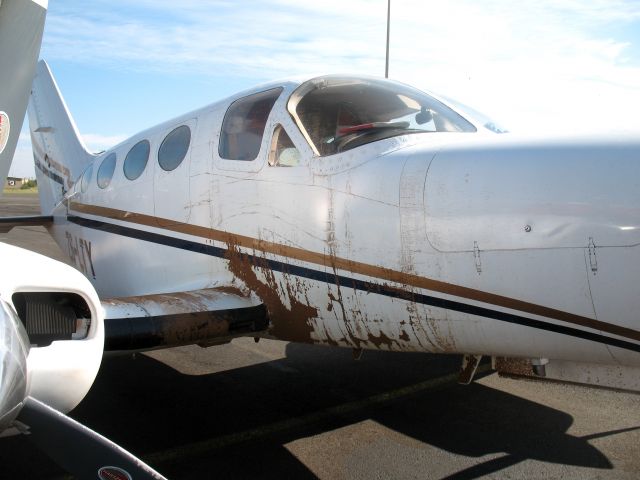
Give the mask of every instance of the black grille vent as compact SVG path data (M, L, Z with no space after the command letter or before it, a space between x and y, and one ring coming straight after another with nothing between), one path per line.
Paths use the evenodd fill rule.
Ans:
M76 318L72 307L54 304L46 301L38 301L36 300L27 302L26 309L26 329L30 339L34 343L40 345L44 342L49 343L56 339L70 339L76 328Z
M73 335L76 331L78 323L78 318L91 318L85 301L78 294L68 293L21 292L13 295L12 299L17 312L25 327L31 344L41 347L46 346L57 340L71 340Z

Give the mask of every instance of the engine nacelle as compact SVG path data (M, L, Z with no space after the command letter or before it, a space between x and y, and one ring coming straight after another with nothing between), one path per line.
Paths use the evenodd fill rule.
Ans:
M26 396L27 380L27 357L29 349L28 337L19 319L11 307L0 296L0 432L6 429L19 413Z
M104 315L98 296L90 282L78 271L67 265L27 250L0 243L0 298L13 309L27 335L30 346L27 358L27 377L26 394L33 397L62 412L68 412L82 400L90 388L97 374L102 358L104 343Z

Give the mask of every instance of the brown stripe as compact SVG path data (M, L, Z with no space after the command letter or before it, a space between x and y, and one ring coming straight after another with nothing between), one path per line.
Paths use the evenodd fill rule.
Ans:
M66 180L67 188L71 188L72 185L71 174L68 168L62 164L52 159L44 150L40 148L37 142L33 142L32 147L36 155L40 156L43 162L48 163L47 167L53 166L64 178Z
M626 327L620 326L559 310L503 296L390 269L293 247L245 236L185 223L173 223L169 220L143 214L72 202L71 208L76 211L163 229L235 245L250 249L342 270L391 282L437 292L558 320L565 322L640 341L640 332Z

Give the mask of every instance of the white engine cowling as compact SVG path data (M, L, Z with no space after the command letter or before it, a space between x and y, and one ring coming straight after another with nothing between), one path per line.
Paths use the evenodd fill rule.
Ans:
M26 363L27 372L25 393L62 412L68 412L82 400L90 388L97 374L102 358L104 343L104 315L98 296L90 282L78 271L67 265L27 250L0 243L0 298L19 320L28 337L30 345ZM9 393L0 390L0 398ZM7 390L7 385L1 385L3 390Z
M28 339L26 333L13 309L0 296L0 432L6 429L19 413L26 396L27 378L27 357L29 349Z

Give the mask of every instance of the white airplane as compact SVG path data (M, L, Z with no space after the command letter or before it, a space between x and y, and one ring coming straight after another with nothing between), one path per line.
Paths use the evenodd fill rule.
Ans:
M470 381L481 356L529 358L541 373L548 360L640 367L640 271L637 267L640 257L640 140L630 137L591 139L532 139L500 134L494 124L447 101L396 82L357 76L328 76L266 84L153 127L96 156L86 151L47 64L40 62L33 82L29 118L42 213L40 217L0 219L0 228L42 223L95 288L101 305L94 304L97 317L103 313L106 351L135 351L185 344L214 345L244 335L352 348L358 354L365 349L465 354L462 379ZM48 322L43 332L25 325L30 344L41 333L52 346L84 342L86 322ZM21 318L19 301L3 294L7 304Z
M0 243L0 396L0 435L5 436L22 432L64 468L81 478L95 478L106 480L140 478L159 479L163 477L133 456L108 440L64 415L78 404L89 390L97 374L103 353L104 337L103 309L94 287L79 271L67 265L23 249ZM41 43L47 7L47 0L0 0L0 180L4 183L14 153L24 116Z
M352 348L358 354L364 349L466 354L463 371L468 382L481 356L529 358L541 373L549 359L640 367L640 188L640 140L632 137L575 139L532 139L499 134L496 126L434 96L396 82L356 76L330 76L265 84L153 127L98 155L87 152L47 65L41 61L33 84L29 118L43 217L24 221L44 222L56 241L95 286L105 311L106 350L139 350L191 343L211 345L244 335ZM6 220L5 229L21 221Z

